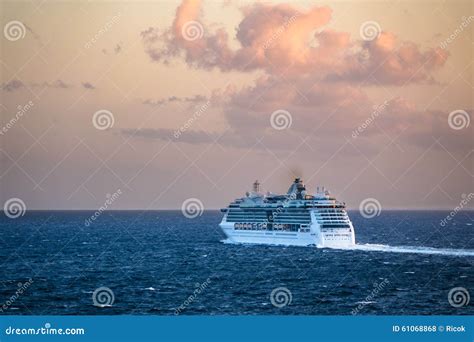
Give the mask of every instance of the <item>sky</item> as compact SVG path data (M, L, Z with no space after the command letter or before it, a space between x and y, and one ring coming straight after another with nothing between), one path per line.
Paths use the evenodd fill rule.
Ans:
M110 209L179 209L188 198L198 198L206 209L224 208L230 201L245 194L257 178L265 191L285 192L294 177L302 177L310 193L323 185L350 208L357 208L364 199L375 198L383 209L453 209L473 191L473 75L474 11L471 1L306 1L302 2L188 1L61 2L57 1L1 2L1 68L0 189L2 203L19 197L28 209L96 209L113 197Z

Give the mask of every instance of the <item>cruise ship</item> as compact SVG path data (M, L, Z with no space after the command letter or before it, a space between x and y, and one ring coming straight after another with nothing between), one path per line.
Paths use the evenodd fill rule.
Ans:
M289 246L310 246L336 248L350 247L355 244L355 236L353 224L349 218L345 207L345 203L337 201L324 187L318 188L315 194L308 194L305 186L300 178L296 178L289 188L287 194L262 193L260 189L260 183L256 180L251 191L246 193L245 197L237 199L231 203L228 207L220 210L224 213L220 226L231 243L284 245Z

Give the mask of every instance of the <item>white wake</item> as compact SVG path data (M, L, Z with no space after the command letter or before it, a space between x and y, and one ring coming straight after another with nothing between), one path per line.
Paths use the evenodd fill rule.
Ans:
M347 247L331 247L328 249L347 250L374 251L377 252L402 253L437 255L468 257L474 257L474 250L466 249L460 249L438 248L419 246L392 246L380 244L357 244ZM235 242L229 239L221 240L221 242L225 244L248 245L261 245L282 246L275 244L265 244L245 243ZM328 248L326 247L315 246L318 248ZM314 245L306 247L315 247Z
M474 257L474 250L464 249L457 249L437 248L418 246L393 246L378 244L357 244L350 247L341 248L339 249L350 250L373 251L383 252L400 253L407 253L424 254L435 255L458 256L469 256Z

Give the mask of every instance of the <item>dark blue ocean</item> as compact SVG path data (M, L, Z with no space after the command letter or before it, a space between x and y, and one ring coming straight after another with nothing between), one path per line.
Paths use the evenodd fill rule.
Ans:
M359 247L353 250L320 249L312 247L287 247L225 244L223 235L218 226L222 215L216 211L207 211L195 219L187 219L178 211L106 211L88 227L83 222L94 213L84 211L28 212L22 217L13 220L3 216L0 221L0 314L71 315L121 314L158 315L246 314L295 315L341 315L362 314L391 315L474 314L474 211L461 211L442 228L440 221L450 213L439 211L383 211L379 217L365 219L357 212L349 212L356 230L356 240ZM459 287L466 289L472 298L458 307L451 305L448 299L449 290ZM100 287L108 287L113 293L113 302L106 306L94 305L93 292ZM271 292L283 287L284 306L272 305Z

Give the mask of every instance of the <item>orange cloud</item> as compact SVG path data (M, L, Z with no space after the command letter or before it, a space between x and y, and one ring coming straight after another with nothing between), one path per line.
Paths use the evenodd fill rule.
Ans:
M222 28L211 30L203 20L200 1L185 0L178 8L171 28L163 32L151 28L141 33L146 50L153 61L168 63L183 56L188 65L203 69L218 69L222 71L264 71L264 75L257 79L252 86L230 91L224 104L224 114L232 130L230 143L237 141L254 141L264 133L272 135L268 120L271 113L280 109L290 112L293 118L292 134L311 133L314 128L321 127L317 134L329 139L339 139L351 136L351 132L372 114L373 105L361 85L373 83L378 84L399 85L434 81L433 72L444 65L448 57L448 52L438 48L422 50L415 42L402 41L392 32L381 32L371 41L352 39L348 32L335 31L329 27L332 11L329 7L314 7L304 10L289 4L252 4L241 9L243 17L237 28L235 38L239 44L239 48L230 48L228 33ZM429 122L431 115L440 118L442 114L431 112L421 113L411 104L400 98L387 99L386 115L377 122L387 131L396 134L407 125L420 126L418 121ZM426 129L417 128L412 135L421 134L419 139L413 138L413 142L420 143L429 139ZM360 140L367 138L379 130L368 130ZM194 30L187 31L191 24Z
M284 71L290 78L309 74L316 75L321 79L355 82L371 82L375 79L379 83L399 85L410 82L433 81L431 72L444 65L448 56L447 52L438 48L423 51L413 42L399 41L395 34L382 31L374 41L364 42L360 40L352 41L349 33L336 31L327 27L330 22L332 10L328 7L314 7L308 10L303 10L288 4L254 4L242 8L243 18L237 28L236 38L240 45L239 49L230 49L228 33L222 28L211 31L202 18L201 1L185 0L178 8L171 28L162 33L152 28L142 33L146 49L152 60L168 63L182 54L188 64L195 67L207 69L217 68L223 71L238 70L242 71L260 69L270 74L278 74Z

